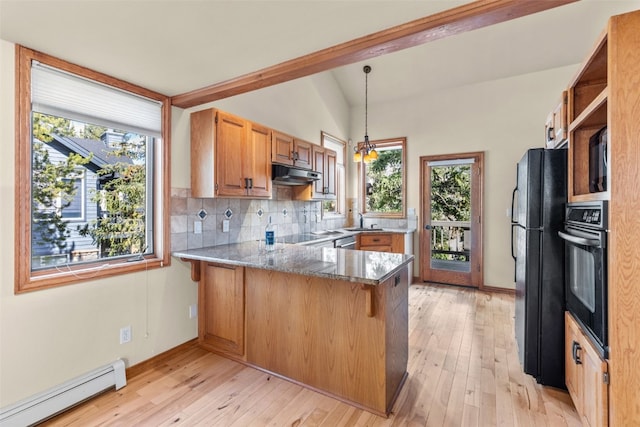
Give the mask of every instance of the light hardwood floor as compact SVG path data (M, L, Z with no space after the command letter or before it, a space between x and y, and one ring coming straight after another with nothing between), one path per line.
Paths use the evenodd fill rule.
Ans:
M128 385L119 391L110 391L50 420L46 425L57 426L135 425L152 426L171 425L242 426L573 426L581 425L567 392L538 385L532 377L524 374L518 360L513 331L514 298L508 294L479 292L465 288L415 284L409 289L409 375L388 420L276 377L207 352L195 346L171 357L167 362L128 379Z

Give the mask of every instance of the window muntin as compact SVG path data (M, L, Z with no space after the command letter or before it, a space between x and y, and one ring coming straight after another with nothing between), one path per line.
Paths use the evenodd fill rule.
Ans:
M16 83L18 87L16 103L18 120L16 132L16 214L16 252L24 255L16 258L16 293L122 273L169 265L168 222L169 160L168 131L170 104L168 97L17 45ZM36 161L37 150L56 153L57 161L67 161L66 169L59 170L55 179L61 190L50 192L53 196L37 200L38 171L42 171ZM50 242L44 242L41 237L43 221L36 217L42 212L59 217L54 222L61 232ZM124 153L123 140L128 143L129 152L113 161L108 161L106 154L117 146ZM103 227L105 233L90 233L100 229L98 220L108 217L120 227ZM108 183L120 179L127 182L119 188L109 188ZM136 235L136 243L112 249ZM121 214L126 205L132 206L133 217ZM104 141L98 141L97 129L107 133ZM54 77L55 84L46 84L47 78L39 79L41 75ZM114 211L112 205L120 201L121 212ZM100 197L106 190L116 197ZM45 116L50 117L54 111L56 119L41 120ZM134 180L131 174L136 167L139 172ZM96 150L96 142L105 148ZM74 82L66 88L64 81ZM84 227L83 242L79 237ZM133 198L139 198L140 202L132 203ZM114 166L120 162L120 170Z
M361 211L369 216L396 218L406 218L406 199L405 195L406 181L406 137L386 140L372 141L378 154L378 158L369 163L361 162L360 167L361 184L360 189Z

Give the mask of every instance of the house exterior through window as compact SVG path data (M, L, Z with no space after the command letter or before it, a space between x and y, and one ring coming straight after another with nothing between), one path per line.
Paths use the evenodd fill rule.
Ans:
M26 209L17 216L16 249L26 255L19 263L16 292L37 289L140 269L169 264L167 222L168 215L162 207L168 198L168 143L162 123L168 123L169 101L167 97L19 46L17 78L24 99L17 99L19 126L16 141L18 151L17 170L22 179L18 180L17 197ZM137 267L130 261L143 261L144 265Z

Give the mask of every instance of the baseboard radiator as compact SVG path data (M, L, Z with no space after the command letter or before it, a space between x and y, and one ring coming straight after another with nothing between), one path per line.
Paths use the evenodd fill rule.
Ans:
M26 399L8 407L0 409L0 427L29 426L43 421L73 406L115 386L116 391L126 385L126 377L125 364L123 360L119 359L110 364L92 371L39 394Z

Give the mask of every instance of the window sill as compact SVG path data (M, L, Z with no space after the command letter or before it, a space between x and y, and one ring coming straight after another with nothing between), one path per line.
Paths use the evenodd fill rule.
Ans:
M41 271L31 272L22 278L18 277L14 289L16 294L46 289L64 285L111 277L131 273L169 266L171 258L167 256L166 259L158 258L152 255L141 260L129 261L123 259L72 266L65 265L56 267Z

